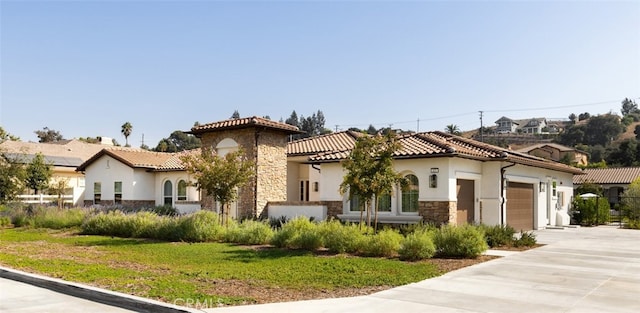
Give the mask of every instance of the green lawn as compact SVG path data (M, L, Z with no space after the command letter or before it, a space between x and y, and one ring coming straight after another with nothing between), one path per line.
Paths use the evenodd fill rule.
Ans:
M97 236L83 236L65 232L41 229L17 229L0 229L0 265L91 285L172 303L176 299L192 299L202 301L214 301L224 304L235 304L279 301L278 295L299 294L310 296L334 291L398 286L436 276L440 274L434 265L428 262L409 263L393 259L352 257L340 255L318 255L305 251L289 251L270 248L257 249L218 243L176 243Z

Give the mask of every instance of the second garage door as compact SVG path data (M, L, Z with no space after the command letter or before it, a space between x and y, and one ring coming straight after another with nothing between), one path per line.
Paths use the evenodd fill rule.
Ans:
M519 183L515 182L509 182L508 185L506 195L507 200L506 211L506 216L507 224L513 227L516 231L525 230L532 230L534 221L534 203L533 199L534 195L534 189L532 184Z

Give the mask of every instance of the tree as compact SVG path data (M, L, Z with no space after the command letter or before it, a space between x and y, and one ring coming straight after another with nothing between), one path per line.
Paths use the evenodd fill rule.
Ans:
M128 142L128 137L131 135L133 127L131 123L129 122L125 122L121 127L121 132L125 138L125 147L130 147L129 143Z
M635 101L634 101L630 99L626 98L622 101L621 114L624 116L635 113L640 113L640 111L638 108L638 106Z
M297 114L295 110L293 110L290 116L290 117L285 120L285 123L294 126L299 127L299 122Z
M362 226L364 215L364 211L366 211L366 222L369 227L371 224L371 204L373 200L375 210L374 215L374 224L377 228L377 198L385 194L392 192L394 186L399 183L403 183L404 179L397 173L393 170L393 153L399 149L400 145L395 139L395 134L389 134L384 136L363 136L358 138L353 149L347 158L342 162L342 166L346 173L340 186L340 193L348 193L350 200L357 198L361 200L360 215L360 223Z
M25 188L24 181L25 183L26 173L22 162L14 158L10 158L3 154L0 154L0 203L6 203L15 199Z
M446 132L450 134L457 135L461 135L461 132L458 126L453 124L450 124L446 126L445 131Z
M101 142L100 138L98 137L81 137L77 140L84 142L92 144L100 144Z
M190 134L177 130L172 132L168 138L164 138L160 140L160 141L154 150L161 152L176 152L194 149L201 147L201 143L200 139L191 134Z
M627 227L636 229L640 228L640 178L636 178L629 186L628 189L624 191L621 195L621 201L623 205L623 209L625 218L627 222Z
M594 116L589 119L585 128L584 129L584 138L582 143L589 145L597 145L599 144L605 146L618 137L625 129L617 116L610 114L606 114L604 115Z
M19 141L20 139L20 138L11 134L7 132L0 126L0 143L4 142L8 140L15 141Z
M571 124L575 124L577 121L578 117L573 113L572 113L568 116L569 120L573 123Z
M52 175L52 166L49 164L47 164L43 154L38 152L26 168L26 186L34 191L35 194L38 194L42 190L46 189L49 185L49 182Z
M220 157L213 152L210 148L204 148L201 154L186 154L180 158L184 165L187 172L194 176L195 182L190 182L199 189L203 190L221 204L222 221L228 220L228 210L225 210L231 202L235 201L238 195L237 190L248 182L253 177L255 165L254 161L247 159L242 149L237 151L228 153L224 157Z
M66 190L69 182L69 178L58 178L50 183L48 187L48 191L49 193L57 196L58 207L62 210L63 204L64 202L62 196L66 195Z
M378 134L377 133L378 131L371 123L367 129L366 133L372 135Z
M235 110L231 116L231 119L239 119L240 117L239 111L237 110Z
M64 140L63 135L58 131L50 129L47 127L43 127L43 129L34 131L38 138L40 143L55 142Z
M638 160L638 145L636 139L626 139L620 143L617 147L611 147L609 154L607 158L607 163L613 166L618 166L627 167L636 165Z
M580 121L584 120L589 119L591 115L587 112L585 112L578 115L578 121Z

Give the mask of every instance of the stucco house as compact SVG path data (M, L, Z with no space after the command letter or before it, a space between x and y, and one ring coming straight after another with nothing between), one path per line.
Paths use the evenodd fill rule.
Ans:
M549 129L546 118L535 118L515 120L504 116L494 122L497 124L495 131L499 134L509 134L513 133L532 134L536 134L549 133Z
M153 207L161 205L170 205L177 208L182 213L189 213L200 209L200 192L188 184L190 177L183 167L179 157L184 153L199 153L199 149L180 153L168 153L156 152L139 149L114 147L103 149L77 167L77 171L84 174L87 188L84 199L84 206L92 206L96 205L109 206L119 205L125 207Z
M539 229L551 225L569 225L568 209L573 192L573 175L583 173L576 168L527 154L505 149L462 137L436 131L397 135L402 148L394 154L394 168L409 180L410 186L405 190L396 187L393 193L381 197L379 220L383 223L415 223L419 222L460 224L466 223L509 224L519 230ZM298 127L258 117L251 117L216 122L193 127L190 132L200 138L204 147L210 147L220 155L242 148L248 157L256 161L256 173L252 181L239 189L239 198L230 215L241 218L264 216L273 217L303 215L312 216L317 219L336 218L346 221L357 221L359 217L356 201L339 192L339 186L345 173L340 163L349 155L359 137L368 135L350 131L339 132L287 142L291 134L299 133ZM159 154L153 157L149 151L144 162L134 162L135 157L124 151L105 149L78 168L86 172L88 186L100 183L86 200L87 204L117 199L116 186L122 186L121 200L146 201L150 204L169 203L168 191L173 195L181 193L174 188L182 180L188 181L189 177L179 165L168 160L175 160L175 155ZM187 200L197 201L199 196L196 190L187 191ZM204 196L201 202L203 208L217 208ZM109 174L109 167L118 169Z
M84 199L85 185L85 178L83 174L75 171L76 167L78 166L101 150L108 146L104 144L91 144L74 139L48 143L42 143L15 141L6 141L0 144L0 152L9 159L25 163L30 163L37 154L41 153L44 157L46 163L52 165L52 175L51 182L55 182L59 180L66 180L67 188L65 193L66 197L65 203L74 206L82 204ZM35 203L43 201L45 199L53 200L53 197L35 196L32 190L25 190L24 194L19 197L24 201Z
M602 187L604 195L608 200L611 206L613 206L620 203L620 196L634 180L640 178L640 167L623 167L619 168L588 168L584 169L584 175L573 176L573 182L576 187L586 183L590 183Z
M384 206L379 208L379 220L385 223L410 223L419 221L456 224L467 223L508 224L519 230L539 229L551 225L569 225L568 209L573 192L573 175L582 173L579 169L548 160L453 135L436 131L402 135L397 137L403 148L395 153L394 168L411 181L410 189L402 191L399 187L382 202ZM354 202L337 191L344 175L340 161L347 157L358 136L364 135L350 132L339 132L316 137L307 138L289 143L288 153L289 166L298 170L289 170L288 181L301 187L289 189L289 200L306 199L305 188L308 176L312 190L309 199L312 204L326 206L326 216L333 216L342 220L355 221L359 219L359 212ZM275 207L287 203L274 203Z
M552 143L542 143L533 145L519 149L517 150L520 152L559 162L565 159L576 165L585 166L588 164L588 155L586 152L578 150L574 148Z

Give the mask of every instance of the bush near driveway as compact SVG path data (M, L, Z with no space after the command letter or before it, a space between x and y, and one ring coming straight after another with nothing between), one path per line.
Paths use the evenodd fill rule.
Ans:
M474 258L479 256L488 249L488 246L485 239L483 231L478 227L466 224L461 226L455 226L447 225L443 226L434 233L434 242L437 248L436 255L442 257L465 258Z

